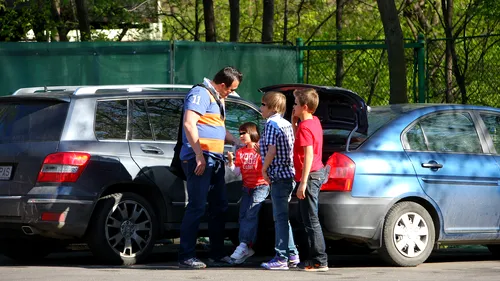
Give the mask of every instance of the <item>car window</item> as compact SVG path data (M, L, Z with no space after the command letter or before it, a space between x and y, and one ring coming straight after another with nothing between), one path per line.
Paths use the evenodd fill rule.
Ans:
M408 148L412 150L423 151L451 152L472 153L483 153L481 143L474 124L470 115L464 112L454 112L452 113L446 113L434 114L418 121L406 134L406 139L408 142Z
M60 102L22 101L24 102L6 102L0 103L0 143L23 142L59 141L65 121L68 109L68 103Z
M425 139L420 123L418 123L410 129L406 134L407 141L410 149L412 150L419 151L427 151L428 149L427 141Z
M500 152L500 115L481 113L480 115L492 140L493 143L497 154L499 154Z
M356 132L353 133L350 143L350 149L355 149L368 139L372 135L383 126L399 116L400 113L389 109L380 109L372 112L368 112L368 130L366 135ZM324 143L330 146L338 146L344 148L346 144L350 131L346 130L338 129L324 129Z
M95 134L98 140L106 140L110 139L119 140L125 140L126 136L127 114L127 100L114 100L110 101L97 101L95 124Z
M130 132L132 140L153 140L153 135L151 127L151 120L148 114L148 109L146 106L146 100L131 100L132 119L130 123Z
M259 132L263 129L264 121L260 113L251 107L244 104L234 102L226 101L226 120L225 124L228 131L237 139L239 138L239 133L238 129L241 124L251 121L257 124L259 129Z
M179 98L159 99L155 99L151 99L135 100L134 99L132 113L133 122L131 122L131 129L132 131L131 138L134 139L162 141L176 141L177 139L180 119L183 106L183 99Z

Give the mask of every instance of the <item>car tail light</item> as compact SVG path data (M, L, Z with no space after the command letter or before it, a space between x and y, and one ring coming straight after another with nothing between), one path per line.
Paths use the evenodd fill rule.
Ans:
M333 153L327 161L326 165L329 170L328 178L326 183L322 185L321 190L324 191L342 191L347 192L352 190L352 186L354 177L355 168L355 164L350 158L345 155L341 153Z
M43 162L42 168L39 173L37 181L40 182L75 182L79 177L87 165L90 159L90 154L86 153L74 152L61 152L47 155Z

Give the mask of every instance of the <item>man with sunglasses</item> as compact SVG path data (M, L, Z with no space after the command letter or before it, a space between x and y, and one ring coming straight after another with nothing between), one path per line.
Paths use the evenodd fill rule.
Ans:
M195 257L195 249L198 229L201 219L205 213L205 206L208 200L209 234L211 252L209 260L214 266L231 263L231 259L224 254L224 237L225 221L224 216L228 206L224 178L225 174L224 163L224 142L226 138L224 100L227 96L238 88L243 76L238 70L232 67L225 67L216 74L213 80L204 79L203 84L193 87L186 96L184 104L182 139L183 144L180 153L180 157L187 184L188 202L182 222L180 232L179 267L184 268L196 269L205 268L206 264Z

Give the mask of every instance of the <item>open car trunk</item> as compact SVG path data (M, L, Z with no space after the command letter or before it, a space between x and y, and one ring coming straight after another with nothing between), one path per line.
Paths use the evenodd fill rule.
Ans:
M258 90L264 93L270 91L277 91L283 93L287 98L287 103L286 112L284 118L290 121L294 100L293 92L298 89L311 88L315 89L318 93L320 102L314 115L318 117L324 130L324 157L328 157L333 151L349 150L350 144L359 143L361 142L357 136L362 136L367 134L368 128L367 107L365 101L358 95L352 91L343 88L322 86L303 84L281 84L265 87ZM339 130L345 131L338 135ZM343 134L345 138L341 137Z

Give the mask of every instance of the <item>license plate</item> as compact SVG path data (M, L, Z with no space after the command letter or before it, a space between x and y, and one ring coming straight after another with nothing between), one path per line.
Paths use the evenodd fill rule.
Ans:
M0 166L0 180L10 180L11 176L12 168L12 166Z

